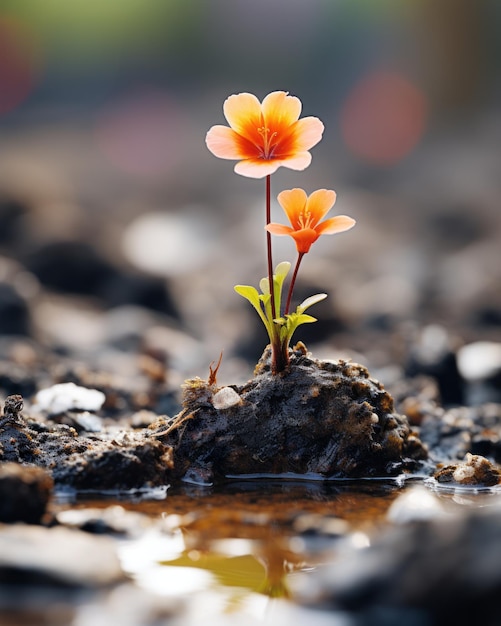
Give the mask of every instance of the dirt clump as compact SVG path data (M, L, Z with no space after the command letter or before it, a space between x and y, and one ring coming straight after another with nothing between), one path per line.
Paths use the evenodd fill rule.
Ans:
M194 379L185 383L182 412L176 417L179 427L170 429L168 440L175 450L175 475L198 483L233 475L262 474L280 475L289 473L329 478L349 478L393 476L411 468L415 469L427 456L427 451L405 417L395 413L392 398L380 383L372 378L364 366L345 361L327 362L312 359L300 344L292 353L290 369L282 375L272 376L270 372L270 353L266 351L256 367L255 377L244 385L225 388L233 391L223 393L226 404L221 399L221 389L200 379Z

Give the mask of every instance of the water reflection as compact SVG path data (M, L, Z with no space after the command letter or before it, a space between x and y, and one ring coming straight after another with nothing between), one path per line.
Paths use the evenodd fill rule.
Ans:
M304 573L332 560L340 541L358 547L365 547L370 542L364 531L383 521L389 506L401 489L393 482L352 483L348 484L274 480L258 481L231 481L217 488L205 488L194 485L180 485L169 489L166 500L124 503L124 507L163 518L165 532L153 534L133 544L124 543L121 550L123 565L139 585L151 592L199 600L207 594L219 605L217 611L226 615L236 613L262 617L270 608L269 601L290 600L290 578L299 572Z

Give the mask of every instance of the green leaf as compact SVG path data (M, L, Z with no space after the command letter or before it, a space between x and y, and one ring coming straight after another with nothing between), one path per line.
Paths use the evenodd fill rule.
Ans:
M259 286L263 294L269 294L270 292L269 286L269 282L268 278L265 277L260 280Z
M275 269L274 276L277 280L281 280L281 284L283 284L283 282L287 276L290 270L291 265L289 262L285 261L278 264Z
M317 321L318 320L310 315L304 314L300 314L296 319L296 327L302 324L307 323L312 323Z
M272 326L263 312L261 303L262 301L266 308L267 302L265 302L266 295L259 295L258 290L251 286L237 285L233 288L237 293L249 301L255 309L260 317L271 339Z
M245 298L255 307L259 307L259 294L256 288L252 286L242 285L237 285L233 288L238 294Z
M276 266L275 271L273 278L274 291L276 314L280 315L281 310L281 306L282 292L283 284L290 270L291 264L288 262L281 262Z

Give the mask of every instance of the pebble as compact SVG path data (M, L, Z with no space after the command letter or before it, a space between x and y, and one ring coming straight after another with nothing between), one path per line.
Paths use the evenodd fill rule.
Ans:
M483 456L466 453L464 461L454 464L448 465L435 472L434 477L439 483L455 483L460 485L491 486L498 485L501 481L501 471L496 466Z
M212 399L212 403L214 407L218 410L222 410L241 404L242 400L238 393L234 389L230 387L224 387L217 391L214 395Z
M497 374L501 371L501 343L486 341L481 341L468 344L459 348L457 355L459 372L467 381L484 380L489 378Z
M53 415L57 415L69 410L99 411L106 399L105 394L98 390L78 386L73 383L60 383L46 389L40 390L35 397L36 408L41 411L45 411Z
M490 402L501 402L501 343L490 341L479 341L462 346L458 351L457 358L459 371L466 382L466 403L472 405L478 405Z
M123 581L125 577L120 564L113 541L106 537L96 537L82 531L59 527L47 528L40 526L24 525L0 526L0 579L4 581L6 576L14 578L19 584L38 584L69 587L102 587Z
M214 232L214 222L209 221L205 216L203 208L188 206L178 213L152 212L143 214L130 223L125 231L122 244L125 256L133 265L142 270L158 276L173 276L195 270L202 269L215 249L217 238Z

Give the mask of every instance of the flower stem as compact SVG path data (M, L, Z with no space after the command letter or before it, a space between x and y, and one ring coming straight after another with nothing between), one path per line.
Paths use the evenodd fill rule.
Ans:
M284 315L286 315L289 313L293 290L295 285L296 279L301 262L303 257L305 253L298 253L298 256L296 264L290 284L287 298L285 310Z
M271 299L271 307L273 320L277 317L276 312L273 276L272 245L271 235L268 231L266 231L267 251L268 277ZM271 220L271 175L267 175L266 180L266 225L270 224Z

